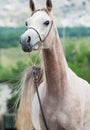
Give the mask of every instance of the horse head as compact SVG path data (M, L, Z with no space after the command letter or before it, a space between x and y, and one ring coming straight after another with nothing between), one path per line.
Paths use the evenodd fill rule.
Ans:
M51 0L47 0L46 3L46 9L40 9L36 10L35 7L34 2L31 0L30 1L30 8L32 12L31 16L27 19L25 23L26 25L27 30L21 35L21 37L20 41L23 51L27 52L31 52L33 50L38 49L39 45L40 45L44 48L48 48L50 47L53 40L53 18L51 14L52 8L52 4ZM49 40L48 41L48 42L45 41Z

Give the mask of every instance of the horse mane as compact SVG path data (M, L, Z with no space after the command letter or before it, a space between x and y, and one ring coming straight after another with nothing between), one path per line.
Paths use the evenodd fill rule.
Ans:
M16 126L17 130L32 130L32 123L30 125L30 122L32 122L31 118L31 106L34 94L35 94L35 90L34 83L32 68L30 66L24 73L24 75L22 79L22 88L20 96L20 101L18 110L16 118ZM37 65L36 70L37 78L38 86L40 85L43 80L43 70L39 67Z

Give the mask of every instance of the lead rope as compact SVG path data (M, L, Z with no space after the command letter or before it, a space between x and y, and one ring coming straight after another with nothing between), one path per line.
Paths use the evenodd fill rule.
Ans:
M41 114L42 114L43 122L45 126L46 130L50 130L49 129L47 125L46 119L44 113L41 102L39 93L38 88L38 84L36 72L36 66L32 66L33 75L34 79L34 84L36 91L37 95L40 108Z
M49 129L47 125L45 117L42 106L39 93L38 88L38 83L36 70L36 66L35 65L38 59L36 56L35 62L34 60L34 64L32 60L31 60L30 61L31 65L32 65L32 69L34 81L34 84L37 95L38 100L40 108L41 114L42 114L43 122L45 126L46 130L50 130ZM39 45L39 50L38 55L40 52L40 47ZM31 58L29 59L33 59L30 57L31 56L29 52L29 57Z

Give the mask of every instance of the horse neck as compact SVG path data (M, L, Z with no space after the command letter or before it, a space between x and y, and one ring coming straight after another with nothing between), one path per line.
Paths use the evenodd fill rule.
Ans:
M56 94L54 93L58 94L58 92L61 92L62 94L62 90L64 92L66 88L65 89L67 82L67 75L66 71L67 65L64 54L63 49L61 44L60 39L56 31L55 35L55 39L53 40L52 47L48 49L43 49L42 53L43 53L44 68L45 72L45 80L47 88L47 91L48 89L49 93Z

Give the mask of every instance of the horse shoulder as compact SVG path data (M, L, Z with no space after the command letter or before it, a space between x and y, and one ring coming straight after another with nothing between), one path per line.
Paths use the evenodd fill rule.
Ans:
M75 96L78 101L79 101L81 109L82 117L83 124L84 130L89 130L90 128L90 113L89 115L90 111L90 84L85 80L77 76L73 71L69 69L68 72L68 77L70 85L71 86L70 89L72 92L72 93L76 95L77 96Z

